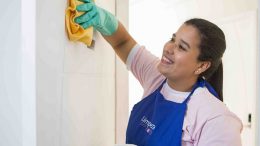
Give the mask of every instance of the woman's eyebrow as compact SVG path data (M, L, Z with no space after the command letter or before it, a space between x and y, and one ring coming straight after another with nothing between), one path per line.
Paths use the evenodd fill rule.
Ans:
M190 48L190 45L185 41L181 39L180 41L184 44L189 48ZM176 38L176 34L175 32L172 36L172 38Z
M189 49L190 47L190 45L188 43L181 39L181 42L185 44Z

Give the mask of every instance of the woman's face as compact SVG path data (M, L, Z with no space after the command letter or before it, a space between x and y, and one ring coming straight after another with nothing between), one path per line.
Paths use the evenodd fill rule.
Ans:
M200 63L197 59L199 55L199 51L200 37L198 32L196 28L191 25L189 25L183 24L175 34L173 34L172 39L165 44L163 51L162 57L158 67L159 72L169 79L174 81L177 80L187 79L196 77L197 79L198 74L194 73L199 69Z

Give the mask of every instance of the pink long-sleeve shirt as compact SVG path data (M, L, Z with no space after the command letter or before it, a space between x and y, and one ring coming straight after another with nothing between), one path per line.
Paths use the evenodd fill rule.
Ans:
M241 146L241 141L240 134L242 130L242 123L240 119L226 107L224 103L220 101L209 92L206 87L196 89L192 96L187 104L187 111L185 116L183 125L182 146ZM147 97L151 93L158 88L165 78L162 74L157 71L157 66L160 61L160 59L152 54L142 46L136 45L131 51L128 56L126 64L128 68L138 80L142 86L144 90L143 98ZM188 96L189 92L183 92L177 91L169 87L166 81L161 90L162 95L168 100L181 103Z

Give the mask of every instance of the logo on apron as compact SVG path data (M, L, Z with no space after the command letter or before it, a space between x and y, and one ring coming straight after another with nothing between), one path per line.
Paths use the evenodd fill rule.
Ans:
M153 123L148 120L146 116L143 116L141 120L140 125L145 128L145 131L150 135L151 135L153 131L156 127Z

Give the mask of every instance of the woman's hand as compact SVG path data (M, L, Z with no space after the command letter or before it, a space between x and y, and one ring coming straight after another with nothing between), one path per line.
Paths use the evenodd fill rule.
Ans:
M85 29L91 26L92 26L100 32L108 43L112 46L116 53L122 60L125 64L127 59L128 55L131 50L136 44L135 40L134 40L121 23L117 20L115 16L109 12L97 6L90 0L79 0L85 3L84 4L78 5L76 9L81 12L85 12L84 14L76 18L75 19L74 21L79 24Z
M90 0L79 0L85 3L84 4L78 5L76 9L80 12L85 12L84 14L76 18L75 19L74 21L79 24L85 29L91 26L92 26L99 31L102 35L109 36L111 35L117 30L118 26L118 21L114 15L107 11L97 6Z

